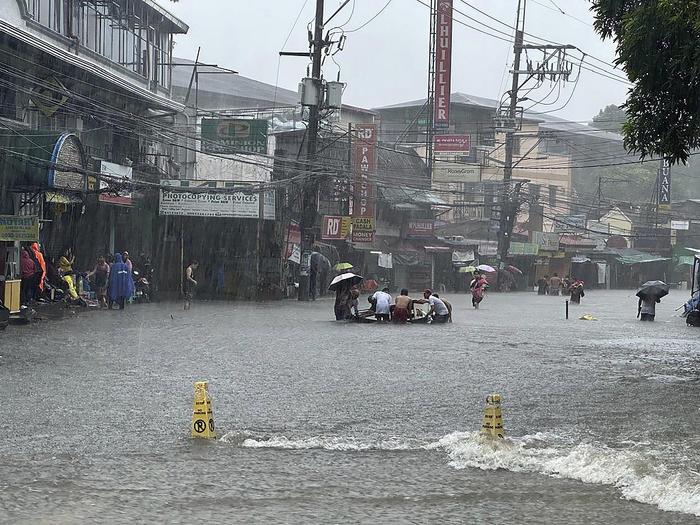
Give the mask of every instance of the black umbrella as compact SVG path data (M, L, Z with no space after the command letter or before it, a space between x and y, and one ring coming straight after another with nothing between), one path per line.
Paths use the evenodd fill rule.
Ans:
M329 290L335 291L339 286L353 286L363 281L363 277L349 272L337 276L334 278L329 287Z
M662 281L656 280L654 281L648 281L642 285L636 295L641 298L646 299L655 299L663 297L669 294L670 286Z

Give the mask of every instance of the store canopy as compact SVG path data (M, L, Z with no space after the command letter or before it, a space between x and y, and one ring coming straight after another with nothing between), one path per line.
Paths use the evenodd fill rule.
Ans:
M621 263L626 265L641 264L666 261L670 259L662 257L633 250L625 250L625 253L619 255L616 259Z
M392 207L398 210L418 210L427 206L444 206L448 204L445 201L426 189L419 189L402 186L387 186L379 185L379 191L382 198Z

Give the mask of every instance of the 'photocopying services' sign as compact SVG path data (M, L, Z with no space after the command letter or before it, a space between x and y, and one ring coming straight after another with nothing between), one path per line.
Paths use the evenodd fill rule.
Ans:
M255 193L233 192L220 191L227 188L220 186L220 182L168 180L161 183L165 187L160 190L159 214L166 216L217 217L226 218L259 218L259 194ZM269 191L264 194L264 204L263 217L267 220L275 220L275 191Z

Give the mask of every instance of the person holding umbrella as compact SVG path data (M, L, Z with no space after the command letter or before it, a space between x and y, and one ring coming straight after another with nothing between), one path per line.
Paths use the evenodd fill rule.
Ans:
M639 297L638 306L638 316L642 321L649 322L653 322L655 318L655 309L656 303L661 303L661 298L669 293L670 286L662 281L648 281L642 285L636 295Z
M352 318L352 308L357 296L353 296L353 291L359 295L354 287L362 281L364 277L348 272L335 277L328 289L336 292L336 298L334 308L336 320L346 320Z

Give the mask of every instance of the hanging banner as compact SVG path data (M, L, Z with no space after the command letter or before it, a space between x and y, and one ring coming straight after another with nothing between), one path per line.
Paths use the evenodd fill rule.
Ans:
M432 238L435 236L434 231L434 219L421 219L419 220L409 220L406 229L406 239L428 238Z
M376 184L370 180L376 175L377 167L377 124L357 124L354 126L353 153L354 181L353 223L352 242L372 243L374 239L374 225L376 198Z
M664 158L661 162L660 176L659 181L659 195L658 197L659 209L665 211L669 211L671 203L671 172L670 161Z
M133 168L129 166L125 166L105 161L100 161L100 173L106 177L100 179L100 190L107 190L112 186L118 185L119 181L126 185L126 189L121 189L116 192L100 192L98 199L101 202L118 205L129 206L133 205L130 184L133 178Z
M33 242L39 240L39 221L37 216L32 216L0 215L0 241L19 242Z
M436 31L435 61L434 68L434 114L433 123L435 128L449 128L450 95L451 85L452 24L453 8L453 0L438 0Z
M284 253L283 254L283 258L288 260L297 264L301 264L301 230L299 224L293 221L289 225L286 232Z

